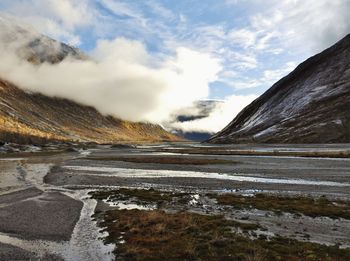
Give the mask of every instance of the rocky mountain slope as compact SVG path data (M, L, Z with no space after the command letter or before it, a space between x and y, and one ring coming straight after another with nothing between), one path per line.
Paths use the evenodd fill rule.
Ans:
M100 114L97 110L91 107L85 106L69 100L52 97L48 97L38 93L32 93L25 91L6 81L6 75L0 75L0 142L29 143L42 143L48 140L108 143L135 141L144 141L148 142L159 141L175 141L180 139L176 136L165 131L161 126L147 123L135 123ZM77 49L49 38L19 24L6 17L0 15L0 47L13 52L22 59L26 60L35 65L45 62L56 64L68 56L74 59L89 59L89 57Z
M64 99L48 97L37 93L29 93L18 88L12 84L0 79L0 141L20 143L42 143L49 140L87 142L110 143L134 141L146 142L161 141L175 141L180 139L169 133L158 125L147 123L136 123L122 120L109 116L103 116L95 109L91 107L80 105L72 101Z
M350 142L350 35L347 36L331 47L301 63L294 71L276 83L265 93L241 111L229 125L209 139L209 143L341 143Z

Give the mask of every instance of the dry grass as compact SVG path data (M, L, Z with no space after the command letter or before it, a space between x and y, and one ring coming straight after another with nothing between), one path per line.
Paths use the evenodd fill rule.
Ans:
M221 216L211 216L185 212L180 212L171 214L158 210L151 211L129 210L112 210L100 215L104 222L100 222L100 226L105 227L109 234L105 242L114 242L117 246L115 253L117 258L125 260L239 260L243 261L254 260L260 261L281 260L291 261L298 260L350 260L350 250L342 250L337 247L329 247L321 245L282 238L274 238L270 241L260 239L252 240L233 232L232 227L237 227L237 223L226 219ZM121 239L125 240L125 244L119 244Z
M16 142L19 135L18 142L22 141L21 136L29 136L38 137L42 139L51 140L82 142L111 143L130 141L137 142L181 141L182 139L166 131L158 125L147 123L125 121L111 116L104 116L92 107L79 104L69 100L55 97L50 97L37 93L31 93L25 92L14 85L0 79L1 104L0 105L0 138L12 138L4 141ZM2 133L13 133L13 137L6 135L2 135Z
M117 259L126 260L204 260L273 261L278 260L295 261L299 260L322 261L335 261L350 260L350 250L341 249L337 246L327 246L306 242L301 242L291 239L276 237L268 239L261 237L254 240L243 235L253 235L257 229L262 229L258 224L238 222L218 215L204 215L185 211L173 213L168 213L161 210L144 211L138 210L116 210L96 213L94 217L99 219L98 225L108 232L106 243L116 243L115 255ZM109 198L113 201L126 200L133 198L145 202L157 202L166 201L172 205L174 197L180 198L189 194L156 191L156 190L119 189L111 191L100 191L91 193L95 199L104 199ZM221 203L230 204L236 204L245 207L254 203L253 199L265 208L272 203L275 198L267 198L262 195L244 200L240 197L229 197L230 195L215 196ZM287 198L283 198L272 206L276 209L288 204L296 206L300 204L305 206L311 201L299 201L295 198L295 203L291 203ZM330 203L324 198L320 198L315 204L327 207ZM238 228L245 233L243 234L236 232Z
M164 192L152 189L133 189L121 188L116 190L99 191L91 192L90 194L92 198L100 200L108 199L113 202L116 201L122 201L127 200L134 199L138 202L145 203L145 204L150 203L160 203L163 201L172 201L174 198L179 197L187 196L188 194L184 193Z
M332 218L341 218L350 219L350 202L342 201L329 201L326 197L322 197L315 199L308 197L286 197L264 194L258 194L253 197L245 197L240 195L230 194L223 194L219 195L215 194L208 195L216 199L219 204L233 206L237 208L254 208L271 211L280 212L300 213L311 217L326 216Z

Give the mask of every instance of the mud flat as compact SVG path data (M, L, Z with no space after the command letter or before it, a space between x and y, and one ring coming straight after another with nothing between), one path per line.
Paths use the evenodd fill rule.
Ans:
M3 158L0 162L0 176L4 178L0 182L0 260L110 260L114 258L110 253L112 248L103 244L99 237L103 235L91 219L97 201L86 198L88 191L82 190L70 190L44 183L44 177L55 164L59 164L68 159L81 157L81 153L65 153L63 154L42 156L41 154L8 158Z
M28 239L61 240L69 240L75 225L79 218L83 203L69 197L58 192L48 192L35 197L31 197L24 200L15 201L0 209L0 231L9 234L15 234L23 238ZM12 195L15 197L22 192L20 191Z
M21 256L23 260L63 260L164 259L166 254L175 260L235 258L240 261L244 255L265 260L299 260L302 254L312 260L349 260L350 236L350 159L344 156L350 145L307 145L287 146L276 145L260 146L223 146L218 154L216 146L186 143L130 146L120 147L103 146L91 149L53 154L13 154L0 159L0 258L11 260ZM297 153L314 153L318 156L307 157ZM284 155L278 152L291 152L295 154ZM184 246L180 242L191 242ZM154 249L163 249L159 253Z
M30 260L35 260L37 259L37 255L33 252L28 251L24 250L21 248L13 246L9 244L6 244L0 243L0 260L9 260L13 261ZM64 261L59 256L51 255L44 255L46 256L42 256L43 260L52 261Z

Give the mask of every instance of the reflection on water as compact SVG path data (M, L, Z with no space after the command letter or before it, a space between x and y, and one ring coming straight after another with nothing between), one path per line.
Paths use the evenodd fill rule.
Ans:
M241 182L267 183L272 184L306 185L323 186L350 187L350 183L345 183L326 181L321 181L301 179L286 179L264 178L251 176L247 176L246 173L244 177L238 174L230 174L212 173L206 172L186 171L164 170L154 170L132 169L121 168L103 167L81 166L65 166L65 169L69 170L82 171L84 175L92 175L116 177L131 178L180 178L205 178L212 179L229 180Z
M137 204L133 203L121 202L112 202L107 200L103 200L105 203L112 207L116 207L117 209L124 210L130 210L134 209L143 210L153 210L157 208L157 207L158 206L149 204L145 205Z

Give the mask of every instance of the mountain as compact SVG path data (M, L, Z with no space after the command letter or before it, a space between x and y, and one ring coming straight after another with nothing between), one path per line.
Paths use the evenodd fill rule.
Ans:
M66 99L54 98L37 93L26 92L10 83L0 79L0 141L19 143L36 143L40 144L49 140L86 142L107 143L111 143L133 141L143 141L147 142L162 141L177 141L179 138L169 133L158 125L147 123L138 123L121 120L110 116L103 116L97 110L92 107L85 106Z
M0 34L1 46L14 52L21 58L26 60L34 64L37 64L45 62L54 63L59 63L68 56L78 60L85 60L90 58L78 49L52 39L35 31L34 29L27 27L4 14L0 14Z
M0 142L29 143L43 143L48 141L112 143L134 141L132 142L177 141L181 139L169 133L160 126L155 124L131 122L115 118L111 116L105 116L98 112L95 108L79 104L71 100L45 96L39 93L32 93L24 90L5 80L6 75L0 75ZM0 16L0 35L1 47L10 49L23 59L35 65L45 62L55 64L60 62L68 56L74 59L82 60L90 58L79 50L40 34L13 21L7 17Z
M274 84L270 89L240 112L228 126L207 141L211 143L345 143L350 142L350 35L348 35L331 47L301 63L294 71Z
M214 134L211 132L204 131L187 130L181 128L181 123L184 123L202 119L208 117L222 101L214 100L199 100L201 101L194 102L192 106L185 108L183 108L173 113L171 121L165 124L167 128L171 130L175 134L188 140L197 141L204 141L210 138Z

